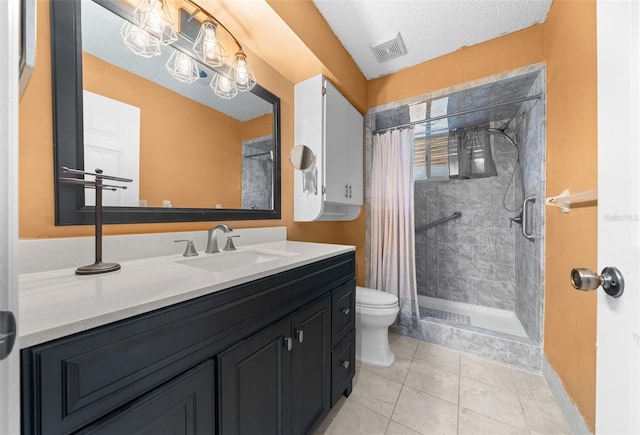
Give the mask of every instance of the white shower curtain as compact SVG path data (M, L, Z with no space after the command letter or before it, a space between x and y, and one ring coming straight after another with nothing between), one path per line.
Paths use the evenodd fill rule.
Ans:
M373 157L371 181L372 186L371 209L371 248L369 285L374 288L388 292L398 296L400 308L400 315L395 326L404 335L421 335L415 268L414 192L413 171L413 129L394 130L375 135L373 141Z

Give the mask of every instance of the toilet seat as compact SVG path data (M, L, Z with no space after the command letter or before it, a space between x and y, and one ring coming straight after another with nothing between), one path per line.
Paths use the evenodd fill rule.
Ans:
M368 288L360 287L356 287L356 306L367 308L390 308L397 307L398 303L398 298L394 295L386 292Z

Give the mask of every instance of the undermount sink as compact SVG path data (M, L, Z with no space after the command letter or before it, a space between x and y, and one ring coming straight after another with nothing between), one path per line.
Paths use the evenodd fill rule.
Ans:
M228 271L242 267L246 267L282 259L298 255L297 253L279 251L255 249L249 250L241 250L229 252L221 252L213 254L205 254L201 257L188 259L177 261L178 263L214 272L219 272Z

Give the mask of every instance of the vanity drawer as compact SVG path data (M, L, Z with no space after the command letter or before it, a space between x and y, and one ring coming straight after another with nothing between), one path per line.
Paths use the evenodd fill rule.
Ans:
M336 345L355 325L355 279L344 284L333 291L332 308L332 345Z
M345 391L347 396L351 393L352 381L355 374L355 330L352 329L350 333L332 350L332 372L331 406L334 405Z

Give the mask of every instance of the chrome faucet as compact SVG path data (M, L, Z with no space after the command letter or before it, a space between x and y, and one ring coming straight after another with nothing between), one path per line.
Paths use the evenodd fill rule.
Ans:
M208 230L208 236L207 247L205 251L207 253L215 253L219 252L217 241L217 234L218 230L222 230L225 234L234 230L231 227L225 224L220 224Z

